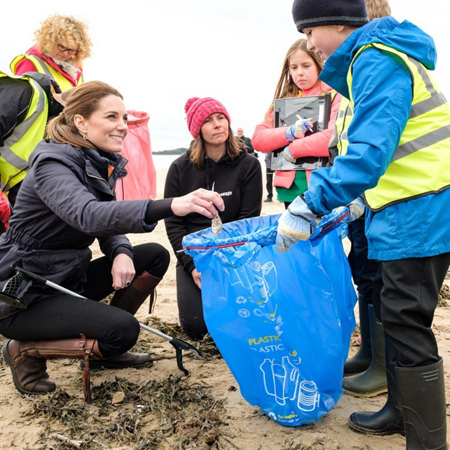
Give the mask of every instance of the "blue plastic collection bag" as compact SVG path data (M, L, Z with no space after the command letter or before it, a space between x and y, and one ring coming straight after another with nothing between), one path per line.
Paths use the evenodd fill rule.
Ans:
M356 302L356 295L352 285L349 265L341 243L339 228L312 241L301 242L292 246L290 251L280 254L274 245L279 215L242 220L226 224L217 238L213 236L211 228L186 236L183 241L184 250L194 258L196 267L202 275L202 296L205 321L209 331L240 387L241 393L250 404L259 406L268 416L282 425L297 426L316 421L334 407L342 394L343 366L348 354L351 333L355 326L353 308Z

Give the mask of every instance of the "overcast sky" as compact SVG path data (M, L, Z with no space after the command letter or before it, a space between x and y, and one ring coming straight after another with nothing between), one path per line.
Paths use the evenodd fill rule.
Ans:
M214 97L223 102L230 114L233 130L242 125L247 136L251 137L255 126L261 121L271 101L280 72L283 58L290 45L301 36L296 30L291 13L292 0L140 0L116 2L100 0L80 0L73 2L46 0L2 1L2 24L0 28L0 70L10 73L8 64L17 55L23 53L33 44L35 31L46 17L55 13L73 15L87 23L93 44L93 54L84 64L85 80L102 80L119 89L124 96L127 108L144 111L150 115L149 127L154 151L188 146L191 138L186 126L184 106L189 97ZM438 65L434 75L447 98L450 98L450 66L449 31L450 5L447 0L390 0L392 14L399 20L409 19L434 37L438 52Z

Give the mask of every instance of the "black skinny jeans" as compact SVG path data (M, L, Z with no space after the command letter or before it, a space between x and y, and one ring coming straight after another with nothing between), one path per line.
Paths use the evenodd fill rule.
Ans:
M140 329L139 324L135 317L123 310L98 302L113 292L111 271L112 264L105 256L91 261L87 274L87 283L86 288L82 295L88 299L78 298L55 291L55 295L50 296L33 303L27 309L0 321L0 333L7 338L25 341L54 340L78 338L82 332L88 338L97 339L100 351L104 357L112 357L123 353L133 347L137 340ZM149 243L134 247L135 254L134 261L136 276L145 271L158 278L162 278L167 270L170 259L169 252L159 244Z
M204 318L201 291L197 286L194 281L191 274L185 271L181 265L177 264L176 268L177 298L180 324L185 333L193 339L200 339L208 332Z
M273 199L273 177L274 171L270 169L266 169L266 182L267 198Z

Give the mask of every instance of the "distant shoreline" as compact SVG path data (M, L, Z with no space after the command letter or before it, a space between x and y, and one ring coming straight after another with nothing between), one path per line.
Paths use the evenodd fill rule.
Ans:
M181 155L185 153L187 149L188 148L176 148L178 149L159 151L152 151L152 154L155 155Z

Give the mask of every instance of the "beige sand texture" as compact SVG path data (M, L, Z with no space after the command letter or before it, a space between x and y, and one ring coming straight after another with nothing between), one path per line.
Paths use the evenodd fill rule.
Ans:
M347 422L350 413L359 410L377 410L385 403L386 395L370 399L359 399L343 395L334 409L316 423L305 427L289 428L278 425L262 413L260 409L247 403L240 394L238 385L222 358L195 359L186 355L183 363L190 372L189 378L180 375L175 362L173 348L168 342L142 331L137 347L151 353L157 357L170 357L155 361L153 368L97 371L91 374L94 397L93 405L83 407L80 370L77 361L66 360L48 361L48 372L60 389L53 396L23 397L15 390L8 365L0 358L0 446L1 450L16 449L118 449L125 450L168 449L304 450L308 449L379 450L400 450L405 448L405 439L399 435L380 437L358 434L349 430ZM145 405L136 404L132 397L121 403L119 398L126 389L117 385L116 376L142 387L150 382L161 383L154 388L155 396L162 383L171 384L184 383L192 389L205 389L212 400L205 414L200 417L195 406L176 408L180 403L179 399L171 406L177 420L165 421L158 412L142 412ZM152 316L169 323L178 323L175 278L175 257L173 253L168 273L158 288L157 304ZM450 320L449 307L444 302L437 310L433 326L445 364L447 375L450 362ZM134 244L150 241L158 242L170 249L163 222L159 223L155 231L149 234L129 235ZM94 388L107 385L119 392L106 409L99 407ZM275 214L284 211L282 202L263 203L263 214ZM166 171L158 170L158 198L162 197ZM140 322L146 322L149 317L147 302L136 314ZM61 400L58 420L46 405L56 404L56 394ZM124 426L124 417L135 417L130 427ZM353 338L352 354L357 351L357 340ZM447 398L450 384L446 375ZM84 428L73 423L80 420ZM98 248L94 246L94 253L98 255ZM216 411L221 420L215 420ZM6 339L0 337L1 345Z

